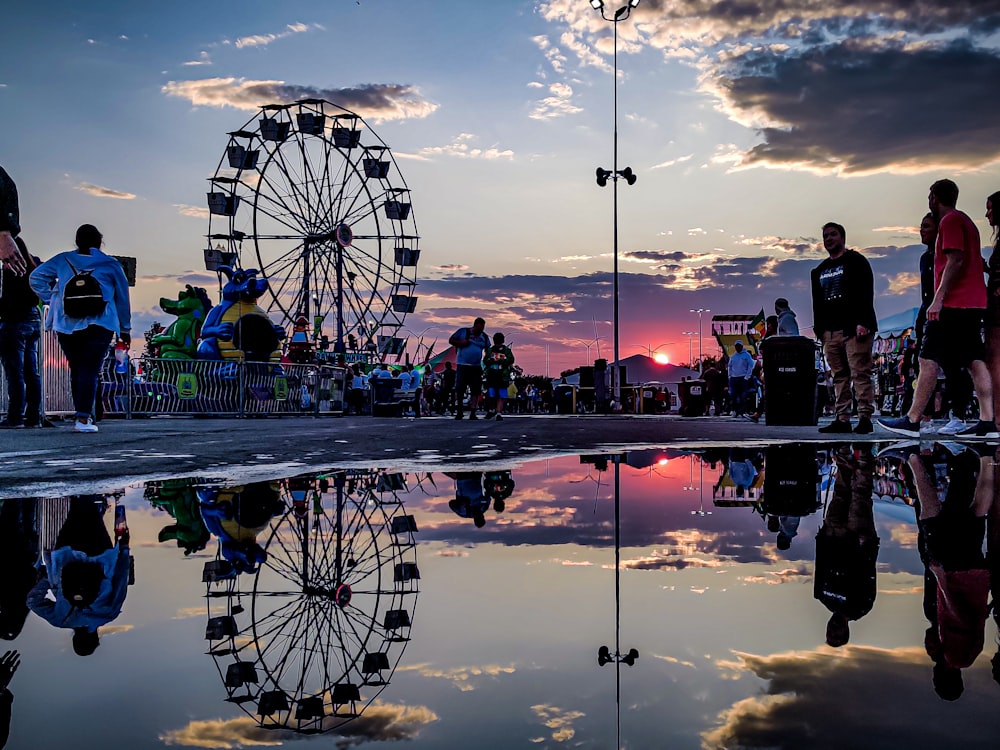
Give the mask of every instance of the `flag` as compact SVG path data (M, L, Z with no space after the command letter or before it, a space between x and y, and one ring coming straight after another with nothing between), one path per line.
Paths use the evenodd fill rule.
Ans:
M762 307L760 311L750 322L749 327L757 334L758 338L762 338L765 332L766 328L764 309Z

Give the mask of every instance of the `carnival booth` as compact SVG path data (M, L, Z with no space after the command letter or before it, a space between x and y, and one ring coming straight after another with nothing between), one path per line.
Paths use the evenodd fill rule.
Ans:
M882 414L898 414L904 391L904 384L900 374L900 363L905 354L907 346L913 344L916 338L915 323L919 308L912 308L880 320L879 327L873 346L874 362L874 384L876 401Z

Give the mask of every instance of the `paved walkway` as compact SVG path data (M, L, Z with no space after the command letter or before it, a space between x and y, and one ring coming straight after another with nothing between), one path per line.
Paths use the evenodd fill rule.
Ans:
M812 427L771 426L729 417L682 418L675 416L513 416L501 422L457 420L441 417L414 419L355 417L231 419L162 418L104 421L98 434L75 434L69 422L52 429L0 430L0 497L46 496L119 489L129 483L178 475L225 479L261 479L334 468L378 467L405 470L455 468L472 465L510 466L547 456L614 451L642 447L809 441L826 444L832 441ZM894 441L898 438L878 427L872 436L835 436L862 441Z

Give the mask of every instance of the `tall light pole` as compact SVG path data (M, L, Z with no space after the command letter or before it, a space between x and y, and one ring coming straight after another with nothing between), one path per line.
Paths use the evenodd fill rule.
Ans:
M618 23L628 19L633 8L639 5L640 0L630 0L610 17L606 15L604 0L589 0L591 6L600 13L603 19L612 23L614 32L613 55L613 120L613 166L611 171L598 167L596 171L596 182L601 187L606 186L608 179L612 179L613 195L613 313L614 361L612 373L613 389L613 398L617 408L621 410L621 398L619 342L619 281L618 258L618 192L617 187L619 178L624 178L629 185L635 184L636 177L631 168L618 169L617 55L618 41Z
M689 338L689 359L688 366L690 367L693 362L693 337L699 334L693 331L684 331L681 333Z
M699 343L699 374L703 374L703 354L702 331L702 314L711 311L710 309L702 308L688 310L693 313L697 313L699 317L699 327L698 331Z

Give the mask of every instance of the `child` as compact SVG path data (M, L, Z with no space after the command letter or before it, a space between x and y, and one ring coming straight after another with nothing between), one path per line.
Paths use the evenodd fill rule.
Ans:
M487 392L487 399L492 405L485 418L503 421L502 412L511 378L511 372L514 362L514 356L509 348L504 344L505 338L502 332L496 332L493 337L493 344L485 353L483 364L485 373Z

